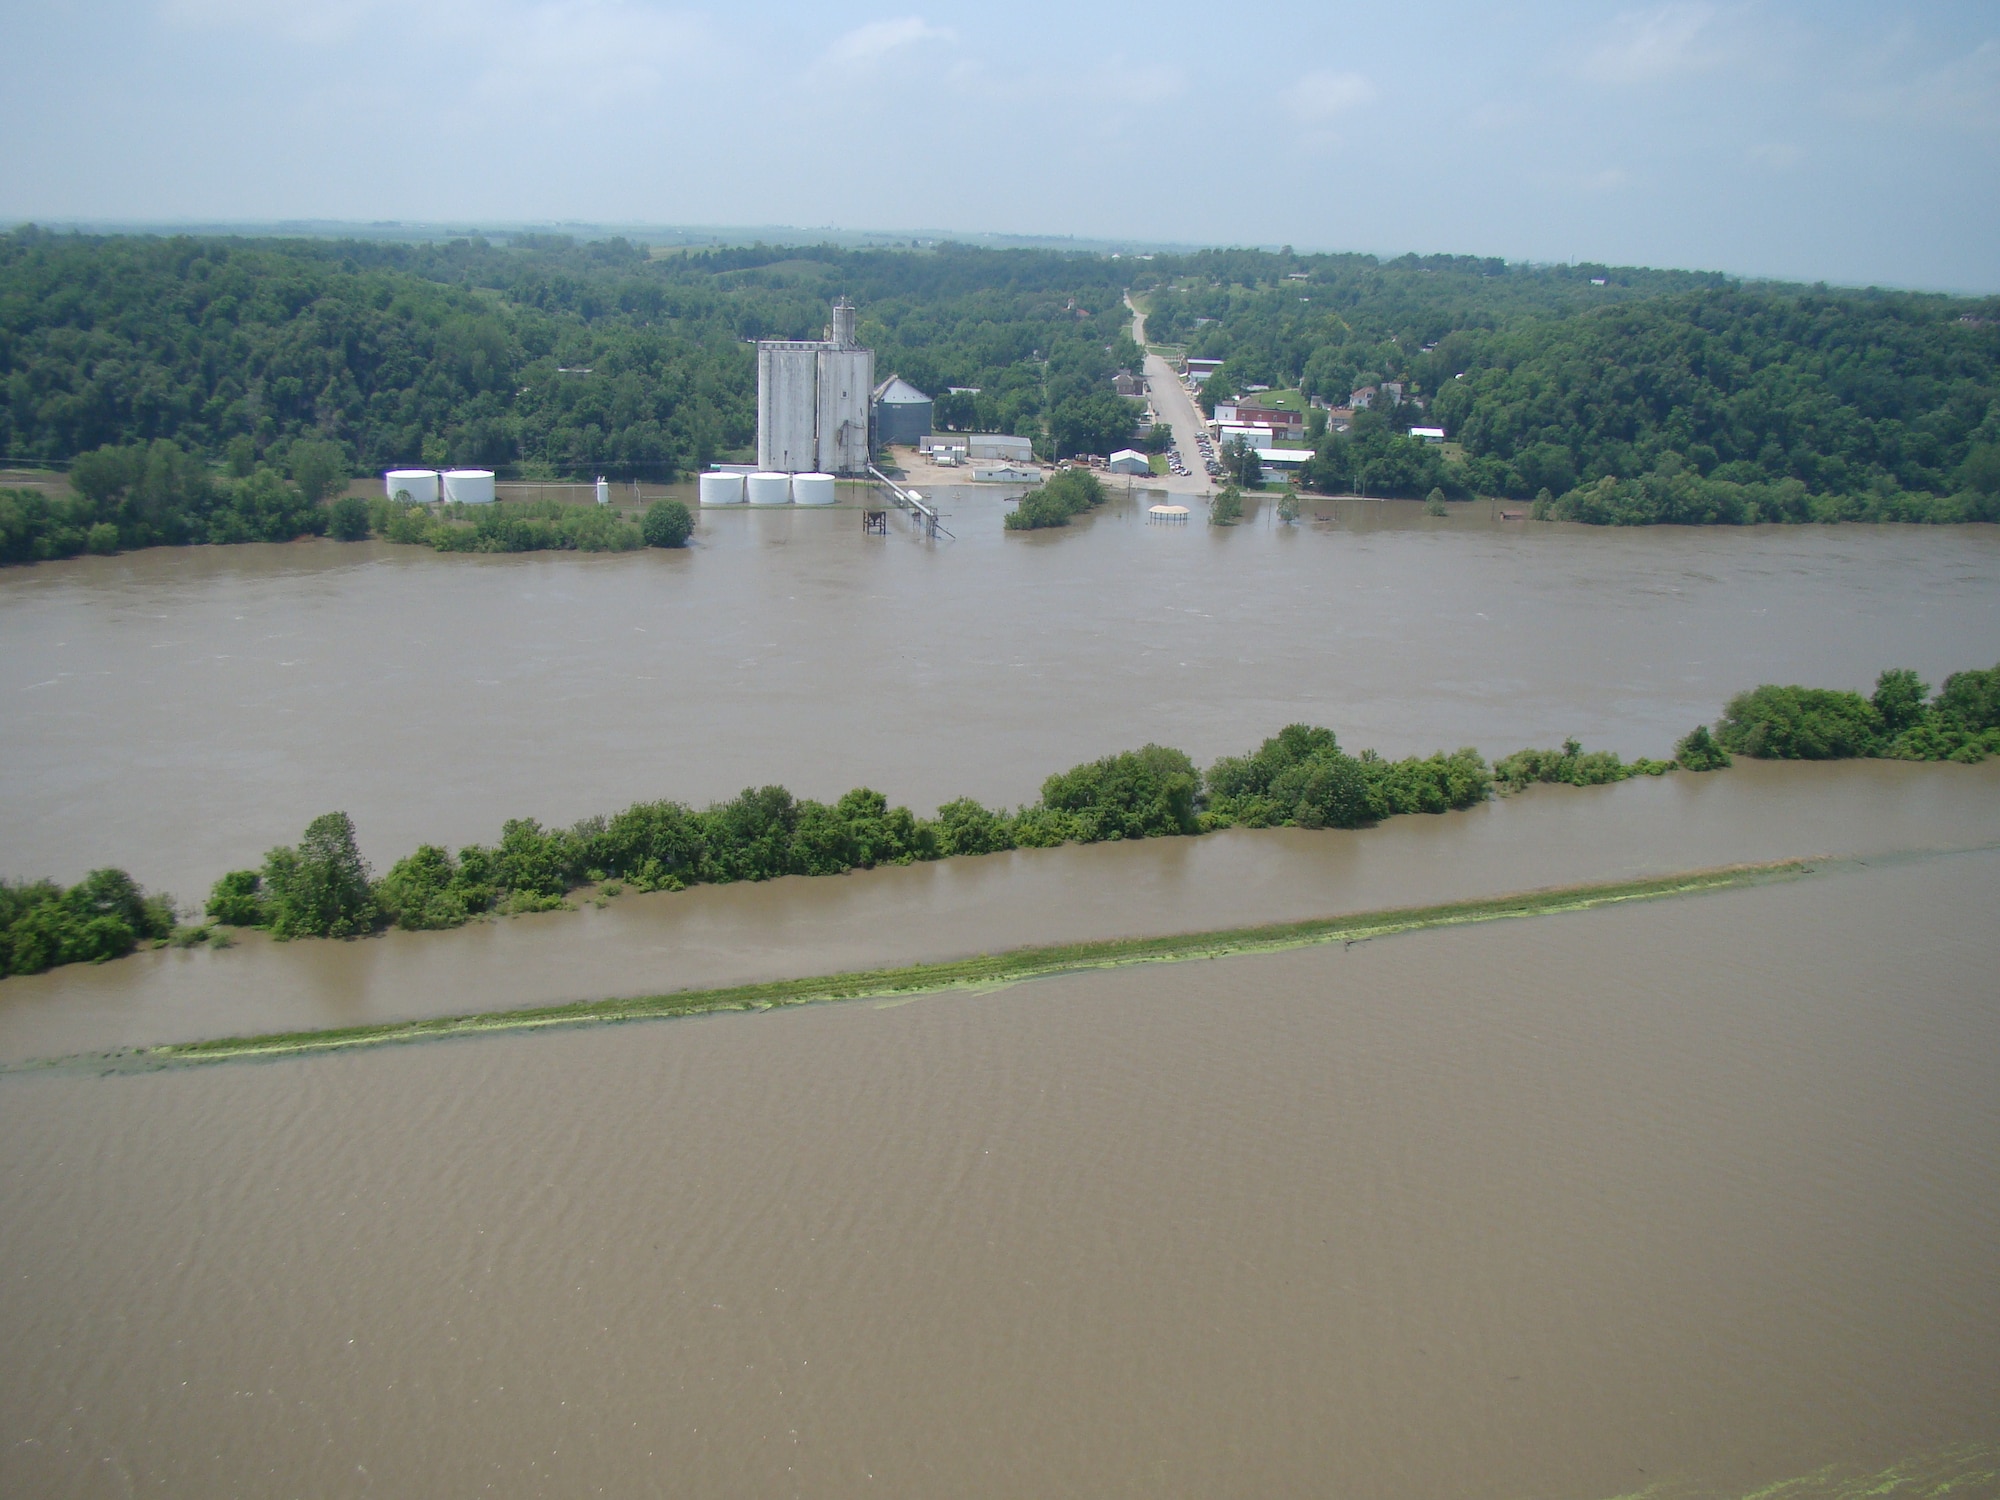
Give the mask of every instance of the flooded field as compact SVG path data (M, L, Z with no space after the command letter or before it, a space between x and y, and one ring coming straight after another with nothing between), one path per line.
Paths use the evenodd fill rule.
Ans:
M1789 1479L1788 1497L1945 1493L1878 1476L1955 1475L1954 1496L1990 1496L2000 1422L2000 1016L1993 1003L2000 855L1903 862L1786 886L1252 958L1068 977L996 993L410 1047L377 1053L130 1077L0 1078L0 1491L10 1494L993 1495L1738 1496Z
M1181 746L1205 763L1301 718L1334 726L1347 746L1402 754L1472 744L1492 755L1574 734L1589 745L1657 755L1739 689L1768 679L1867 688L1880 666L1912 665L1928 676L2000 659L2000 541L1990 528L1595 529L1496 522L1476 509L1434 522L1409 505L1343 502L1288 530L1259 510L1240 528L1150 527L1132 498L1062 533L1003 536L1001 498L980 488L942 496L958 543L864 536L852 512L703 513L696 547L684 553L446 557L377 543L166 549L0 572L0 869L67 879L109 862L188 899L333 807L353 815L367 854L382 866L420 842L492 840L510 815L560 823L658 796L703 802L772 780L823 799L864 783L924 811L958 794L1009 804L1033 799L1049 771L1150 740Z

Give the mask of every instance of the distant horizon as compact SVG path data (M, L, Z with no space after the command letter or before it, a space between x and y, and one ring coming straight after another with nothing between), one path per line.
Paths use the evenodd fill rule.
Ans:
M1291 243L1175 242L1075 234L1022 234L937 228L887 228L774 224L681 224L654 222L480 218L426 220L317 218L85 218L0 215L0 234L31 227L52 233L148 236L187 235L247 239L349 239L420 244L490 236L566 235L584 242L624 238L659 248L807 248L828 244L840 249L924 250L951 243L989 249L1039 249L1114 256L1177 255L1234 250L1305 256L1371 256L1386 264L1408 255L1495 259L1526 269L1593 267L1722 276L1742 283L1910 292L1976 299L2000 295L2000 284L1982 287L1872 281L1848 281L1709 266L1672 265L1654 261L1615 262L1583 257L1553 260L1495 255L1469 249L1386 250Z
M1896 8L1859 0L1538 0L1506 8L1449 0L1420 9L1311 6L1254 35L1193 0L1159 0L1142 14L1090 0L928 0L887 10L835 0L264 0L77 0L62 6L0 6L0 52L14 61L0 139L0 207L50 225L490 224L765 227L945 222L967 243L1183 247L1292 245L1379 255L1462 246L1518 264L1717 268L1742 279L1982 293L2000 292L2000 8L1985 0Z

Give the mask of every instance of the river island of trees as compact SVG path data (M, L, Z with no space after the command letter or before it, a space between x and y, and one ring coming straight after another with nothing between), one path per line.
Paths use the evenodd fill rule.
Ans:
M796 797L780 785L752 789L704 809L659 800L554 829L529 818L507 821L494 845L421 846L375 878L360 853L355 828L345 812L314 818L297 845L273 848L259 867L225 873L209 893L203 923L178 924L172 897L148 894L119 869L95 870L75 885L0 880L0 976L125 956L143 945L226 943L230 927L262 927L281 939L358 936L392 926L413 930L449 929L480 917L555 909L578 889L671 891L697 884L834 874L884 865L1061 845L1200 834L1226 828L1360 829L1396 816L1460 810L1535 784L1600 785L1673 770L1704 772L1728 766L1733 754L1766 759L1886 758L1974 763L2000 753L2000 666L1951 674L1936 693L1908 668L1882 672L1872 695L1768 684L1733 697L1716 727L1699 726L1678 742L1673 760L1631 760L1569 742L1557 749L1524 749L1489 765L1474 748L1390 761L1370 749L1350 755L1326 727L1290 725L1246 755L1220 758L1204 772L1180 750L1150 744L1048 776L1037 802L1009 811L958 798L925 820L870 788L857 788L830 804Z

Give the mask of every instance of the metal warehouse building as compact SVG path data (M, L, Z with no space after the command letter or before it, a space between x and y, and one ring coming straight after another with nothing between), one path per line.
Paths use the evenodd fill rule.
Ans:
M877 445L883 447L894 445L914 446L919 444L930 434L933 417L933 400L899 376L892 376L873 391L873 408Z

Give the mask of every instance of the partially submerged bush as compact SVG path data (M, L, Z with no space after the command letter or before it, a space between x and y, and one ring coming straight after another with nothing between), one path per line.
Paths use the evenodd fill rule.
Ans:
M239 870L226 873L215 882L206 905L206 915L214 921L232 926L255 927L264 925L268 919L261 873L254 870Z
M648 546L669 549L681 548L686 546L694 528L693 518L685 504L676 499L661 499L647 509L641 527L643 538Z
M1085 469L1071 468L1060 471L1036 489L1022 496L1015 510L1007 514L1003 525L1009 530L1025 530L1067 526L1072 518L1102 504L1107 495L1097 476Z
M1204 819L1208 826L1350 828L1404 813L1431 813L1467 808L1487 798L1492 776L1483 758L1473 749L1391 761L1369 750L1354 758L1341 751L1332 730L1295 723L1266 741L1251 756L1219 759L1209 772L1209 807Z
M342 496L328 506L328 534L335 540L346 542L365 540L373 530L368 502L358 497Z
M1197 803L1202 778L1185 753L1150 743L1139 750L1106 757L1048 777L1043 786L1042 807L1073 819L1076 839L1085 842L1197 832Z
M1698 773L1729 767L1733 763L1731 755L1716 743L1706 725L1698 726L1675 744L1675 760L1683 769Z
M1586 786L1616 783L1636 775L1661 775L1674 763L1641 758L1628 764L1614 751L1585 751L1577 740L1569 739L1560 750L1524 749L1495 762L1494 777L1504 790L1514 793L1535 782Z

